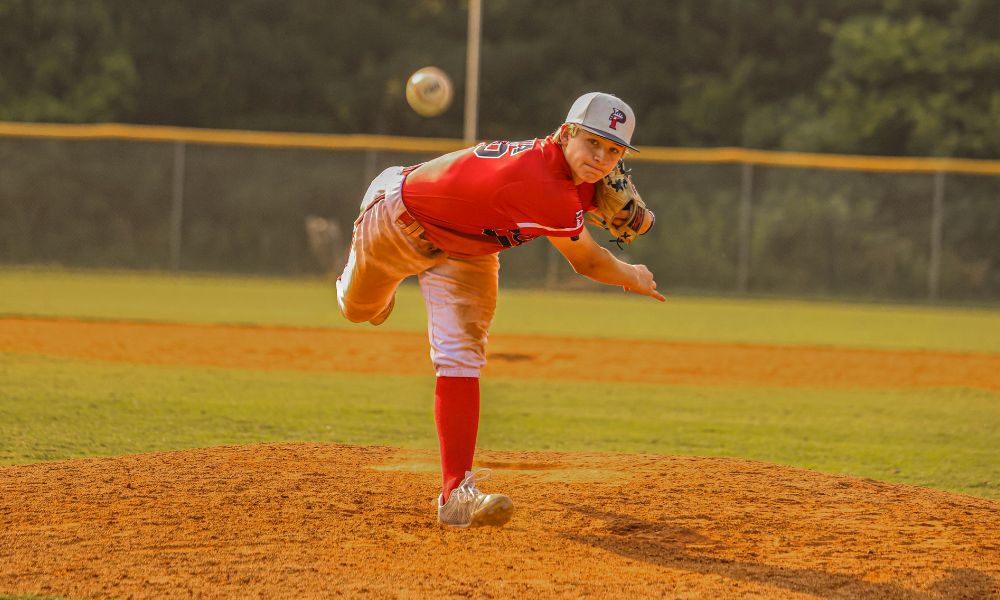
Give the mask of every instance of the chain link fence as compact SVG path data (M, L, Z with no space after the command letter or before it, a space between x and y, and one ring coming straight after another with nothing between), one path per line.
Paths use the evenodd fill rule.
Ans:
M194 271L253 274L308 275L339 269L361 196L371 178L387 166L413 164L462 146L460 141L364 137L276 135L118 126L111 132L78 126L40 126L4 124L0 136L0 264ZM650 266L664 289L697 293L992 302L1000 300L1000 162L808 156L741 151L646 149L630 165L640 191L657 215L657 228L635 244L615 252ZM546 243L538 241L502 253L502 285L588 287Z

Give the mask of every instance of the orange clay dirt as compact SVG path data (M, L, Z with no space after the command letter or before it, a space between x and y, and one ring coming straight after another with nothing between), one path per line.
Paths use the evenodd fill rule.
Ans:
M441 529L431 511L439 480L435 452L322 444L276 444L217 448L0 467L0 593L69 597L180 598L442 597L889 598L1000 598L1000 501L735 459L641 455L478 452L477 465L495 469L481 488L511 494L517 509L506 527L463 531ZM393 332L0 318L0 351L131 363L287 370L431 373L423 335ZM653 383L693 385L752 385L890 389L955 386L1000 390L1000 355L629 341L630 362ZM610 379L613 375L579 368L612 341L495 335L486 376Z

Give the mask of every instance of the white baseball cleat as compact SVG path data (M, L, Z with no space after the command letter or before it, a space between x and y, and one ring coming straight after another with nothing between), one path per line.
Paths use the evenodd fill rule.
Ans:
M477 489L475 483L490 477L491 469L480 469L475 471L467 471L464 480L451 492L447 503L442 503L443 495L439 496L437 503L439 523L448 527L461 528L485 526L502 526L511 518L513 511L513 502L508 496L500 494L484 494Z

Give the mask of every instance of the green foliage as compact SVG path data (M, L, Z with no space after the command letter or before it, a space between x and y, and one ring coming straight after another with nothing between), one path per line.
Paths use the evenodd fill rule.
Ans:
M768 2L764 0L677 0L673 2L611 3L595 0L536 3L528 11L521 0L491 0L483 4L479 136L509 139L535 137L555 128L574 96L596 88L617 92L634 106L641 122L636 140L644 145L737 146L876 154L923 154L988 158L1000 155L1000 135L994 125L1000 118L1000 44L994 0ZM337 2L254 0L231 3L165 0L151 4L122 0L43 1L5 0L1 3L0 117L13 120L118 121L210 127L459 137L462 133L467 6L463 0ZM456 103L442 118L424 119L407 109L402 92L406 77L429 63L443 67L456 81Z
M737 279L736 269L738 253L738 194L740 187L740 167L731 165L672 165L653 168L643 164L635 164L632 168L644 199L657 215L655 227L644 237L626 249L622 257L648 265L654 272L660 282L670 282L667 287L727 290L735 287ZM607 233L597 232L597 239L603 240Z
M827 0L819 2L705 0L629 3L582 0L535 3L527 11L522 0L485 1L478 135L521 140L552 132L577 94L599 88L619 93L635 107L638 145L737 146L807 151L1000 158L1000 40L995 0ZM255 0L237 2L97 0L0 0L0 119L79 122L116 121L208 127L459 137L462 133L467 4L464 0L346 2ZM789 179L757 168L755 174L751 288L752 292L902 299L925 298L930 261L930 185L924 176L873 175L845 183L830 175L789 168ZM170 265L172 147L162 144L8 139L0 139L0 264L50 263L87 267L165 268ZM364 185L384 166L424 161L428 156L379 153L260 150L188 145L180 265L185 270L286 274L319 273L304 234L304 216L314 214L351 223ZM636 164L637 184L660 218L656 230L626 253L649 266L674 288L729 293L737 286L740 180L737 166ZM998 178L979 176L979 184L948 173L940 294L949 299L994 300L1000 296ZM440 119L422 119L406 106L402 92L408 74L431 63L453 74L456 102ZM505 282L529 286L553 279L543 241L505 256Z
M252 0L235 3L224 3L177 0L147 4L115 0L110 1L141 74L136 96L138 109L131 117L135 122L253 129L377 133L404 133L426 123L406 107L402 91L407 76L422 65L437 64L451 73L459 73L463 58L464 19L457 2L340 2ZM426 135L461 135L454 126L442 128L440 119L422 132Z
M930 176L827 173L809 178L797 178L783 169L758 169L759 179L767 179L757 202L754 225L752 287L763 290L813 289L828 295L869 293L881 297L918 297L926 290L929 250L928 224L930 220Z
M130 49L125 46L108 7L102 0L56 1L4 0L0 5L0 56L4 57L0 71L0 120L27 121L106 121L127 118L134 105L137 73Z
M750 290L756 293L857 298L924 299L928 291L933 176L925 174L886 174L755 167L753 171L753 205ZM0 182L0 264L48 264L75 267L162 269L171 268L173 145L141 142L0 138L0 159L7 168ZM392 164L416 164L427 155L229 147L187 144L178 261L182 270L277 275L322 274L323 266L309 248L304 221L309 214L338 220L345 245L364 188L377 171ZM635 162L631 165L643 197L659 217L652 232L620 253L623 257L648 265L667 289L733 294L738 281L741 169L739 165L667 165ZM993 301L1000 297L1000 258L995 241L1000 230L997 202L1000 177L949 175L946 180L941 271L941 297L948 300ZM584 285L543 239L502 254L504 285ZM607 242L605 231L595 231L598 241Z
M162 268L168 265L169 181L172 147L160 144L121 142L79 142L64 140L32 140L0 139L0 160L5 166L4 178L0 178L0 257L5 261L61 262L68 257L78 266L97 266L108 264L137 268Z
M1000 130L994 125L1000 121L1000 91L993 82L1000 80L1000 42L995 31L980 34L967 19L976 12L978 2L961 2L956 13L941 19L914 11L897 15L875 14L854 16L839 24L827 24L823 31L832 37L831 63L811 98L798 109L805 114L785 135L783 146L793 149L875 154L994 157L1000 155Z

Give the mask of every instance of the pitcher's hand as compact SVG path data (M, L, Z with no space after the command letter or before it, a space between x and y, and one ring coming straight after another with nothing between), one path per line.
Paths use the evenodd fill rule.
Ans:
M653 275L645 265L632 265L635 275L635 283L623 286L623 289L628 292L651 297L662 302L665 301L665 297L655 290L657 286L654 280Z

